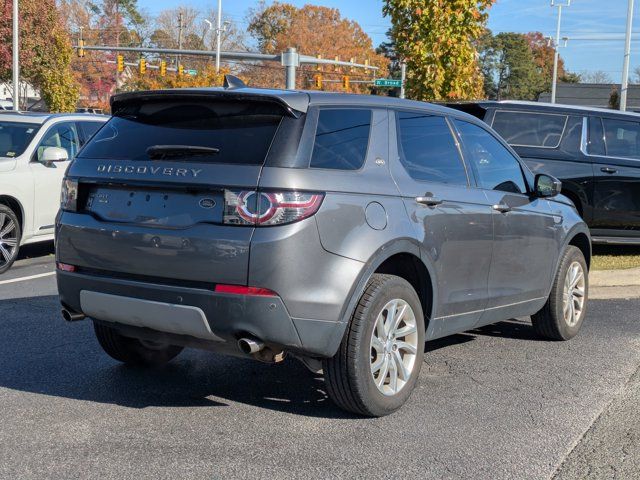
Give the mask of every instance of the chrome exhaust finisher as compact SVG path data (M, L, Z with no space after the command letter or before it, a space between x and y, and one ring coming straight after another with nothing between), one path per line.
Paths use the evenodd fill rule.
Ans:
M249 338L242 338L238 340L238 346L242 352L248 355L257 353L264 349L265 346L263 342Z
M74 312L70 310L63 308L61 311L62 316L65 321L70 322L78 321L82 320L87 317L82 313Z

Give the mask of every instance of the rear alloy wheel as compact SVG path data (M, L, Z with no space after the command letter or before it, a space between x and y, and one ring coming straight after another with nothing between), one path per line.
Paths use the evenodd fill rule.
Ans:
M335 356L324 361L323 366L327 391L332 400L341 408L358 414L370 416L383 416L394 412L406 402L417 382L424 354L424 338L425 328L422 306L417 294L407 281L397 276L382 274L373 274L356 308L339 349Z
M105 352L114 359L128 365L141 366L159 366L168 362L177 356L183 349L183 347L144 340L123 336L114 328L99 322L94 321L94 330L99 343Z
M4 205L0 205L0 274L4 273L12 266L18 255L20 238L21 234L19 221L13 211Z
M588 297L588 269L583 254L577 247L569 246L565 252L560 262L547 303L540 311L531 317L533 326L537 333L542 337L554 340L569 340L579 332L585 317Z

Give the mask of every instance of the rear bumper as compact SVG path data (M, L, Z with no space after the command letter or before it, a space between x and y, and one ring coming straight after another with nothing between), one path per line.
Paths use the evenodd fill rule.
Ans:
M309 320L305 319L302 324L290 316L281 298L274 296L250 296L218 293L202 289L142 282L91 274L57 271L57 278L60 300L65 307L93 318L125 329L128 335L135 335L136 330L162 332L182 344L206 345L210 349L228 350L230 346L235 347L236 340L247 335L255 337L270 345L298 353L322 357L332 355L334 339L342 331L340 322L311 321L314 328L308 328Z

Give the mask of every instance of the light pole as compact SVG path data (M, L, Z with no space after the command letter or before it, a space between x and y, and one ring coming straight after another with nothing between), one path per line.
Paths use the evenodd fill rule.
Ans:
M555 0L551 0L551 7L558 7L558 14L556 35L554 60L553 73L552 86L551 103L556 103L557 79L558 74L559 52L561 28L562 8L570 6L571 0L566 0L566 3L561 3Z
M217 7L217 15L216 22L217 20L216 36L216 73L219 73L220 67L220 56L221 42L222 26L221 22L222 10L222 0L218 0Z
M620 101L620 110L625 112L627 104L628 83L630 56L631 38L634 4L634 0L628 0L627 24L626 29L625 48L623 64Z
M19 25L18 0L13 0L12 37L12 68L13 110L15 111L19 110Z

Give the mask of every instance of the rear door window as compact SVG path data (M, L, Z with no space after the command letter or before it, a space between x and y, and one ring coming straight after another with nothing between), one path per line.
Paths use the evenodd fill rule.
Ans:
M401 162L411 177L416 180L468 186L467 175L454 138L447 122L444 117L432 115L420 112L396 112L398 137L398 148Z
M632 158L636 159L640 159L640 123L638 122L620 120L607 118L603 118L604 134L607 156Z
M523 112L496 110L494 117L492 127L512 146L555 148L559 146L569 116L543 113Z
M599 117L590 117L588 120L588 153L592 155L605 155L604 136L602 121Z
M170 159L174 161L255 165L263 164L283 115L282 108L271 104L256 102L185 100L174 100L170 99L154 100L144 99L130 102L121 107L87 144L78 158L122 160Z
M314 145L310 165L313 168L337 169L342 170L356 170L361 168L365 160L370 136L372 111L368 109L322 109L319 113Z
M508 149L499 142L492 134L480 127L460 120L454 120L459 132L467 154L468 160L475 172L478 180L479 187L484 189L525 194L527 190L521 166L519 162Z

